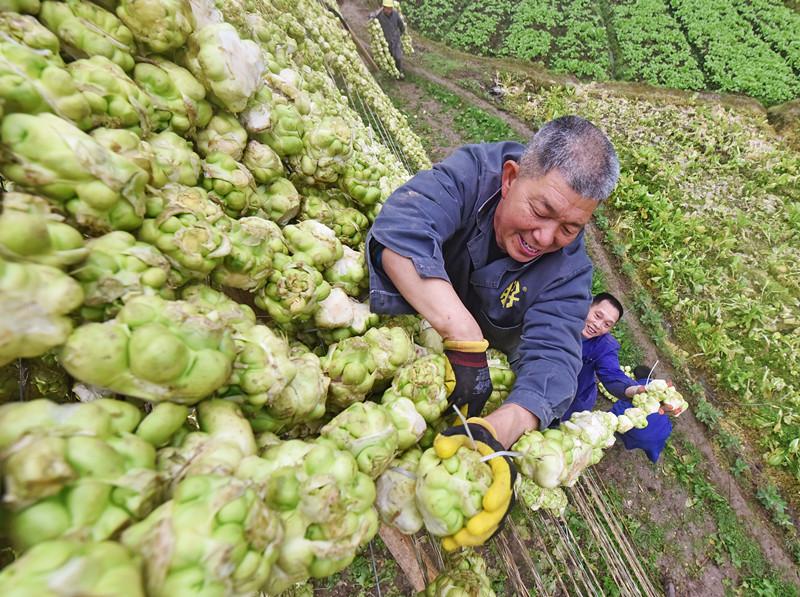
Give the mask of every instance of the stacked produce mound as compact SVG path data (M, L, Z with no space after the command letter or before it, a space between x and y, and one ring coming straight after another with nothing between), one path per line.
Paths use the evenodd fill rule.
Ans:
M443 460L430 447L448 412L447 362L434 331L414 317L382 318L368 311L364 241L385 199L416 170L431 166L420 143L369 74L331 7L315 0L103 0L0 2L0 171L5 185L0 222L0 470L3 479L2 518L17 559L0 574L2 594L160 595L276 595L296 584L342 571L377 532L379 519L409 534L424 527L440 537L456 534L481 507L494 469L467 447ZM617 427L587 419L551 435L520 440L525 472L544 487L572 482L578 463L595 462ZM491 356L496 406L509 392L515 376L503 354ZM350 93L382 124L373 129L351 105ZM655 395L631 411L649 412L664 396ZM639 425L640 413L630 412L626 423ZM439 594L450 581L441 580L431 594Z

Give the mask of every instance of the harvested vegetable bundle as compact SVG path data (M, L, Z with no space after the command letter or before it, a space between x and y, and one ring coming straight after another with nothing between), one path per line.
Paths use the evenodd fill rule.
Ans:
M485 415L495 410L504 402L511 390L516 379L516 376L510 366L506 355L499 350L490 348L487 352L487 357L492 385L492 393L484 408L483 414Z
M300 220L312 219L321 222L332 229L342 244L355 249L361 246L364 242L369 225L369 219L358 210L354 208L349 200L342 192L335 190L330 190L323 192L311 187L300 189L304 199L299 217Z
M0 12L0 30L4 35L4 41L18 44L35 51L40 56L59 65L64 65L60 55L60 46L58 38L34 17L16 13L21 11L16 12Z
M90 134L98 143L113 153L127 159L146 172L150 178L151 184L155 155L149 142L143 140L137 133L127 129L101 128L93 129Z
M124 547L112 541L86 542L75 540L55 540L37 544L7 567L0 572L0 593L8 597L21 597L34 594L38 597L61 597L67 591L87 597L145 597L140 562Z
M301 197L292 183L284 178L278 178L266 185L259 185L256 191L250 215L265 217L283 226L296 216L300 208Z
M237 114L245 109L250 99L258 90L264 68L259 47L252 41L242 39L233 26L227 23L210 24L196 31L189 37L187 50L185 56L186 66L205 87L210 94L210 99L232 113Z
M0 215L0 256L12 261L32 262L60 268L75 264L85 259L88 251L84 244L82 235L75 229L63 222L63 217L51 210L48 202L37 196L20 193L4 193L3 198L3 211Z
M488 576L485 561L475 552L468 550L460 552L449 561L445 570L423 591L418 593L418 597L495 597L495 593L492 588L491 581Z
M194 26L194 21L189 4L183 0L119 0L119 5L116 10L117 15L132 32L138 42L146 44L154 53L165 53L182 47L193 30Z
M384 394L384 401L390 396L401 396L411 400L417 410L427 422L432 423L439 419L447 408L447 400L449 393L447 385L447 369L446 356L439 354L431 354L415 360L399 370L393 380L391 388Z
M103 56L94 56L90 58L77 60L68 64L67 69L75 82L78 89L88 101L92 111L91 119L93 127L102 126L113 128L127 128L141 135L148 135L152 127L153 107L150 99L118 65Z
M92 126L91 109L88 101L80 92L60 59L55 59L50 50L37 50L20 43L12 38L0 39L0 98L4 103L6 113L21 112L32 114L51 112L72 122L81 129L88 129ZM0 13L5 16L11 13Z
M15 113L5 117L2 122L3 163L0 169L5 176L22 187L44 195L62 204L66 210L80 225L102 232L113 230L132 230L140 227L145 210L144 188L148 174L128 160L109 151L92 138L69 123L51 114L34 115Z
M290 157L289 162L297 174L303 176L306 182L310 184L331 184L336 182L353 152L353 133L347 124L342 118L335 116L329 116L324 118L313 126L306 129L303 139L304 149L303 153Z
M72 331L72 323L67 314L79 307L83 300L83 292L77 282L56 268L30 263L23 264L10 262L0 258L0 367L18 358L38 356L65 342Z
M253 408L252 404L258 403L249 396L250 404L244 406L245 411L254 429L259 432L268 431L277 433L289 431L301 425L314 425L324 416L329 380L323 373L319 358L315 354L308 352L299 352L292 348L287 364L280 352L273 352L271 359L266 365L268 379L276 378L278 382L271 385L267 396L260 408ZM276 390L283 385L279 392Z
M143 558L148 595L163 597L197 593L222 595L256 593L270 577L283 535L280 518L264 504L260 489L251 483L227 476L201 475L186 478L176 488L171 499L160 506L142 521L126 530L122 537L122 543Z
M422 454L417 470L417 483L416 487L417 505L423 518L426 529L434 535L442 537L453 535L465 527L468 520L483 509L482 500L492 482L492 471L489 465L481 461L481 454L477 451L461 446L454 455L444 460L438 457L433 447Z
M247 143L242 160L244 165L248 168L258 184L269 184L279 179L285 174L285 170L280 158L270 147L252 139Z
M202 160L193 150L192 143L170 131L164 131L149 138L148 143L153 153L151 165L151 183L153 187L161 188L173 183L190 187L197 186L202 170ZM148 215L154 216L158 213L150 213L148 208Z
M358 298L363 295L368 286L368 273L363 252L354 250L343 244L342 256L327 268L324 272L325 280L336 288L340 288L349 296Z
M221 322L208 318L204 310L186 301L167 301L155 296L141 296L130 300L120 311L115 319L102 323L90 323L77 328L68 339L61 356L64 367L76 379L123 394L155 402L167 400L180 403L193 404L207 397L226 382L230 374L235 352L229 329Z
M0 438L0 447L4 454L1 462L5 489L4 501L11 539L18 549L23 550L46 540L70 537L100 541L111 537L132 520L142 519L157 503L163 481L155 469L155 446L168 440L186 418L187 412L185 408L176 413L164 413L162 409L155 409L146 417L133 405L113 399L101 399L88 403L59 405L47 400L5 404L0 409L4 432Z
M532 480L526 477L520 476L516 490L517 494L521 500L530 510L535 511L542 509L548 510L557 516L562 517L568 504L567 496L560 487L552 488L544 488L537 484Z
M320 272L313 267L286 255L278 253L273 258L273 270L265 286L259 289L255 297L256 305L265 310L279 326L291 327L291 323L306 321L312 318L319 305L330 293L330 286L324 281Z
M168 485L168 494L172 492L185 478L203 475L231 476L243 458L256 454L257 447L253 431L238 405L231 401L218 399L209 399L198 404L197 415L199 430L189 432L171 445L158 451L158 469L163 472ZM163 407L169 403L163 403L157 406Z
M418 449L410 449L394 459L386 470L378 478L376 484L377 493L376 502L376 507L383 522L392 526L404 534L414 534L423 527L423 520L416 503L416 472L422 452Z
M174 289L178 284L178 276L173 272L168 260L156 247L143 242L139 242L130 234L121 230L87 241L88 257L80 266L72 270L71 275L80 282L84 292L84 305L80 313L86 319L92 321L103 321L116 315L124 302L135 296L154 294L166 299L174 298Z
M382 28L376 17L369 21L368 29L370 34L370 45L372 55L378 65L384 72L397 79L401 79L402 75L398 69L391 53Z
M153 119L153 126L156 131L171 130L180 134L186 133L193 134L195 130L205 127L211 119L213 112L210 103L205 99L206 91L202 84L185 68L159 57L155 57L145 62L138 62L134 69L133 76L138 85L149 95L154 108Z
M148 199L148 211L152 211L154 217L145 220L139 232L139 239L149 243L161 250L184 281L194 278L203 278L213 271L231 251L231 246L227 233L229 221L220 208L209 200L203 189L175 184L168 184Z
M38 15L40 21L60 39L63 51L75 58L101 56L109 59L127 72L133 69L134 65L133 55L135 51L133 34L116 16L97 5L83 0L69 0L59 2L47 0L41 3L41 9Z
M330 344L353 336L362 335L370 328L378 325L379 320L378 315L371 313L368 304L357 301L350 297L340 288L334 286L326 299L322 301L314 315L314 322L317 328L316 332L326 343Z
M331 420L321 431L321 436L329 439L340 449L348 451L354 456L361 471L375 480L385 470L398 451L398 430L394 425L386 407L372 402L358 402L351 405Z
M217 113L211 119L205 128L197 134L197 145L201 155L205 157L214 152L223 152L235 160L241 160L247 143L247 133L239 123L235 116L225 113Z
M288 254L280 228L274 222L256 217L246 217L231 221L227 236L230 243L230 251L212 273L213 280L222 285L252 291L256 291L264 285L272 271L273 256L277 253Z
M220 204L227 215L234 218L250 211L253 206L253 197L255 190L255 181L247 168L226 153L217 151L207 155L203 163L203 186L209 193L209 198Z
M338 449L328 440L320 439L313 443L296 440L281 442L266 449L260 457L249 457L242 461L236 476L264 485L266 492L266 504L280 515L285 530L279 555L265 590L270 594L278 594L293 584L311 578L320 578L334 574L350 564L359 548L367 543L377 532L378 520L373 505L375 498L375 486L368 476L360 472L352 455Z
M343 252L341 244L332 230L323 224L315 220L305 220L294 225L288 225L283 228L284 241L291 252L294 260L306 263L321 271L330 266L336 261L342 257Z

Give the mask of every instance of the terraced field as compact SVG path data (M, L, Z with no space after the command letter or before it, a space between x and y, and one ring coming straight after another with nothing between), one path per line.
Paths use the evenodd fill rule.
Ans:
M749 0L732 4L724 0L602 0L598 2L583 0L532 0L479 3L462 0L410 0L402 6L413 27L431 38L440 40L455 48L491 56L503 56L539 62L554 72L571 74L581 79L637 81L679 89L720 91L750 95L769 106L799 97L800 88L800 14L780 0Z

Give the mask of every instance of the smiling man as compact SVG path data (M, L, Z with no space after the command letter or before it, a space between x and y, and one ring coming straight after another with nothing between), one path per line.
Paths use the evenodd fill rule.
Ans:
M620 344L609 332L622 317L624 310L618 299L609 293L601 293L594 296L582 332L582 366L577 378L577 388L575 397L568 409L561 415L560 420L568 420L573 413L593 409L597 400L597 380L599 379L610 393L620 399L630 399L637 393L645 391L644 387L628 377L622 372L619 361Z
M591 300L591 264L584 247L583 230L597 205L611 194L619 175L618 159L608 138L590 122L572 115L547 122L526 146L511 142L465 146L428 171L420 172L390 196L372 227L367 242L370 277L370 305L373 313L420 313L442 336L456 382L450 401L477 418L492 391L485 351L489 344L507 353L518 378L505 404L485 419L475 419L470 426L471 434L496 450L510 446L526 430L546 427L566 410L575 395L577 374L581 366L581 333ZM441 434L449 441L466 431L461 425ZM458 544L479 543L487 537L471 537Z

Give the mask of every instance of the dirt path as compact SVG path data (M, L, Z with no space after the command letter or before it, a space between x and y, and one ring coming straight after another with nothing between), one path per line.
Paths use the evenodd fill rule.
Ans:
M632 453L617 448L602 462L597 471L618 488L624 499L633 508L650 510L653 522L674 528L665 539L689 557L694 545L706 539L714 530L713 521L691 520L685 511L689 495L638 452ZM708 478L728 500L731 507L759 545L765 556L788 581L800 585L800 574L783 543L771 533L772 526L759 506L751 503L729 471L728 465L717 456L704 427L690 411L676 423L676 430L703 455ZM417 126L430 133L429 137L437 140L437 144L430 148L432 160L437 161L461 145L459 136L454 132L451 119L441 117L434 102L427 99L412 82L392 83L391 95L400 98L403 110L418 117ZM713 562L699 562L700 571L675 570L669 554L665 552L659 559L659 566L667 580L664 584L674 583L677 595L724 595L722 580L738 577L737 571L730 565L719 566ZM408 72L433 82L460 96L467 102L504 121L522 137L529 138L535 132L524 121L502 110L450 80L432 73L419 66L419 60L406 60L406 68ZM586 229L587 245L595 266L602 272L609 291L629 305L634 304L627 284L613 258L602 243L602 233L591 223ZM659 361L659 370L663 375L678 380L678 376L658 350L634 312L628 311L625 319L636 343L643 351L648 363ZM364 4L346 0L340 8L357 36L368 43L365 26L367 10Z

